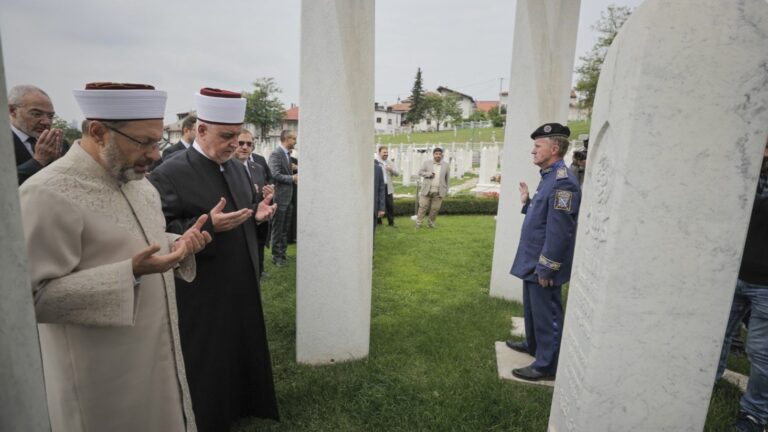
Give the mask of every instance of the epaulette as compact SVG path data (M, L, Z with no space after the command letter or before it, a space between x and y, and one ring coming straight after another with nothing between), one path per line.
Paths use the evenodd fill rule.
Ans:
M559 169L558 167L556 174L556 178L557 180L561 179L568 178L568 171L566 167L560 167Z

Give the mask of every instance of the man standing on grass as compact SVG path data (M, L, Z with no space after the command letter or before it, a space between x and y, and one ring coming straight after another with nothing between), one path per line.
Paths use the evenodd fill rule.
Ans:
M239 93L204 87L195 97L198 118L196 139L190 148L168 159L150 175L150 180L160 192L165 218L170 232L182 232L194 222L193 215L210 210L210 218L201 228L213 237L212 242L197 255L197 279L190 283L177 280L178 293L179 329L189 385L198 431L205 432L228 431L234 422L246 417L278 418L278 413L260 291L257 225L265 223L274 212L270 194L261 199L254 192L242 163L232 158L239 145L238 140L244 119L246 102Z
M746 393L741 397L739 418L734 428L739 431L763 431L768 421L768 143L767 141L745 245L723 346L717 374L719 380L725 369L732 338L740 330L742 321L747 313L750 312L746 350L751 362L750 375Z
M394 200L393 196L394 192L393 177L399 176L399 173L393 165L388 159L388 148L385 146L380 146L376 158L377 164L381 167L386 185L385 200L385 213L390 227L394 227ZM377 217L377 224L382 224L381 217Z
M272 223L271 246L273 263L279 267L287 265L287 254L288 232L290 222L293 192L293 185L298 183L298 174L293 173L290 155L290 151L296 146L296 135L293 131L283 130L280 137L280 143L271 154L268 161L270 170L275 186L275 202L277 206L277 211Z
M536 359L530 366L512 370L513 376L526 380L554 379L556 372L563 322L563 311L561 297L561 286L568 281L570 276L576 233L576 225L580 201L580 188L576 178L562 160L569 147L569 128L558 123L547 123L535 130L531 136L534 141L532 153L534 164L540 167L541 180L534 196L530 198L527 183L521 182L519 187L525 218L523 223L521 237L511 273L523 280L523 297L526 339L520 342L509 339L506 343L511 349L533 355Z
M429 228L436 228L435 221L443 200L448 193L450 171L447 162L442 160L443 152L442 148L436 147L433 151L433 161L426 160L419 171L419 175L422 179L422 183L419 195L419 206L416 223L416 228L420 228L423 220L429 210L428 225Z
M208 221L207 208L190 217L190 225L176 234L167 234L158 193L145 177L149 165L160 158L158 147L162 134L167 93L139 84L91 83L74 95L85 117L82 140L60 158L44 167L21 186L19 192L42 355L49 412L53 431L196 431L180 346L174 279L189 281L195 279L195 255L212 239L200 229Z

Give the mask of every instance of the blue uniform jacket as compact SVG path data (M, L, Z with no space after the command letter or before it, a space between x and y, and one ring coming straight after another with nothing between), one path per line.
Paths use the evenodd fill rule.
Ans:
M510 273L524 280L537 281L537 275L544 279L552 279L555 285L561 285L569 281L571 270L575 243L577 220L581 193L577 178L566 166L563 161L559 160L549 168L540 171L541 179L536 192L530 201L522 208L522 213L526 214L522 228L521 236L514 262Z

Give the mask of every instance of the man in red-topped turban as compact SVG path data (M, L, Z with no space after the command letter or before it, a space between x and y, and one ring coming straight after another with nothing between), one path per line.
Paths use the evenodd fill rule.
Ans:
M177 280L179 323L182 346L198 429L207 432L227 431L236 420L247 417L278 418L277 408L259 286L259 261L256 226L269 220L275 211L271 194L263 198L250 187L244 165L233 158L244 119L246 102L238 93L206 88L194 95L198 119L195 141L190 148L167 160L150 174L150 181L159 189L169 232L183 232L195 222L195 215L214 207L203 230L211 234L214 240L197 255L197 278L192 282Z

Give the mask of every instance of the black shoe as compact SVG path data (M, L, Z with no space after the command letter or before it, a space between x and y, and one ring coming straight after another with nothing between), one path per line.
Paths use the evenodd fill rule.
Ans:
M531 366L527 366L527 367L515 369L512 370L512 374L517 378L529 381L551 380L555 380L555 375L547 373L537 370Z
M733 427L735 431L744 432L764 432L764 426L759 423L758 419L751 415L741 411L739 414L739 418Z
M505 342L507 347L518 352L524 353L527 354L532 355L529 351L527 344L523 341L516 341L512 339L510 339Z

